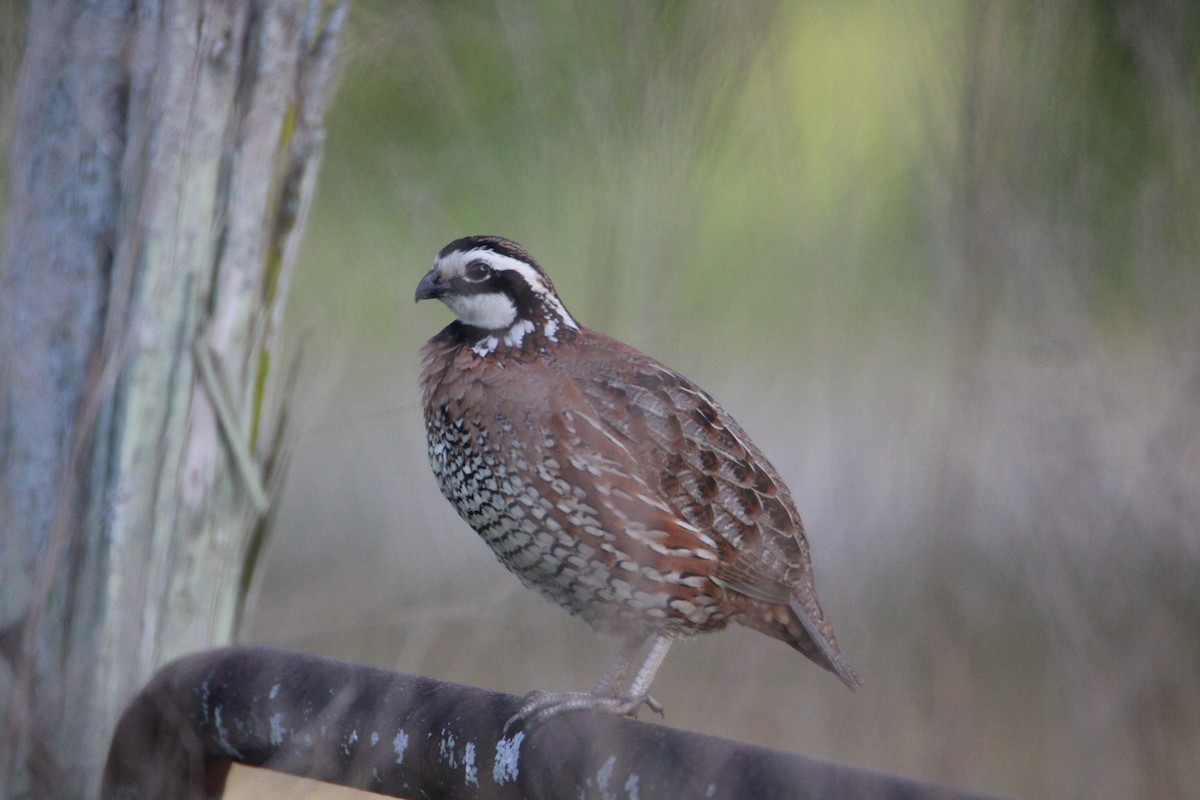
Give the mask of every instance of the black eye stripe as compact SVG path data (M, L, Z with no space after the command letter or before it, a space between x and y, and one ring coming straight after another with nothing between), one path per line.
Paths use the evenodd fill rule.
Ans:
M472 295L496 293L508 293L506 287L497 284L493 275L491 279L477 282L473 282L461 277L453 278L450 283L456 293L462 295Z
M504 269L497 270L482 261L472 261L464 270L464 275L451 278L450 283L457 295L477 295L495 293L507 295L517 308L519 316L526 317L537 301L536 294L530 286L526 278L516 271ZM474 263L480 263L487 268L488 273L486 277L480 280L471 280L466 275Z
M513 292L510 272L503 270L497 271L483 261L470 263L462 275L452 278L450 282L457 293L465 295L496 293L503 293L511 296ZM468 276L474 263L480 263L487 272L481 277L474 279Z

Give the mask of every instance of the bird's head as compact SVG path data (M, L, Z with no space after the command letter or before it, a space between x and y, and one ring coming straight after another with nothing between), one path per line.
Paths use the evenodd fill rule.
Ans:
M526 335L531 334L556 342L561 332L580 329L558 297L549 278L531 255L517 243L497 236L472 236L457 239L443 247L418 285L415 295L416 301L435 298L446 304L477 341L493 343L485 349L492 350L500 340L511 346L519 346Z

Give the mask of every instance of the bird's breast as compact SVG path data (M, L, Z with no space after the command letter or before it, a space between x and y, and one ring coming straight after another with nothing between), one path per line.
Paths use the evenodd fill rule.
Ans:
M460 514L522 582L599 628L619 631L633 627L694 631L724 625L725 615L706 575L716 566L712 552L698 559L690 549L673 547L684 533L671 509L655 497L624 463L587 445L599 434L570 399L575 390L568 380L549 370L528 369L527 365L473 365L473 370L427 360L425 417L429 460L441 491Z

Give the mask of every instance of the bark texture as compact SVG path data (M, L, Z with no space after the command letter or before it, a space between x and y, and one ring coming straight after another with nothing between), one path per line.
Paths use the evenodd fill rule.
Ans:
M279 475L278 334L285 291L320 155L322 119L345 2L280 0L34 0L17 96L17 124L11 154L11 185L0 286L0 796L94 797L110 734L123 707L158 665L189 651L231 641L244 597L245 570L264 528L272 485Z

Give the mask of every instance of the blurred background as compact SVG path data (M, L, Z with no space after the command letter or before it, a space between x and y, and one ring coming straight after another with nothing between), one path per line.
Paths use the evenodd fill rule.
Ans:
M494 232L520 241L543 263L575 317L649 352L706 387L744 424L790 484L810 532L819 591L844 649L867 681L856 694L781 644L742 628L676 645L654 686L670 725L975 788L1040 797L1200 797L1200 14L1193 3L587 2L355 2L342 84L329 120L328 153L289 313L302 374L291 401L298 414L296 452L245 637L517 693L590 688L617 647L518 585L440 496L425 461L416 351L452 317L441 305L412 303L414 286L441 245L461 235Z
M415 285L441 245L464 234L495 233L520 241L542 262L577 319L641 348L699 382L739 419L789 483L807 524L822 603L867 687L855 694L782 644L742 628L676 645L653 687L674 726L971 788L1036 797L1200 797L1200 9L1186 0L1151 2L568 2L355 0L346 41L342 85L329 117L327 155L288 314L300 374L291 398L295 454L242 637L516 693L590 688L617 647L518 585L440 496L425 460L417 349L452 318L441 305L412 303Z

